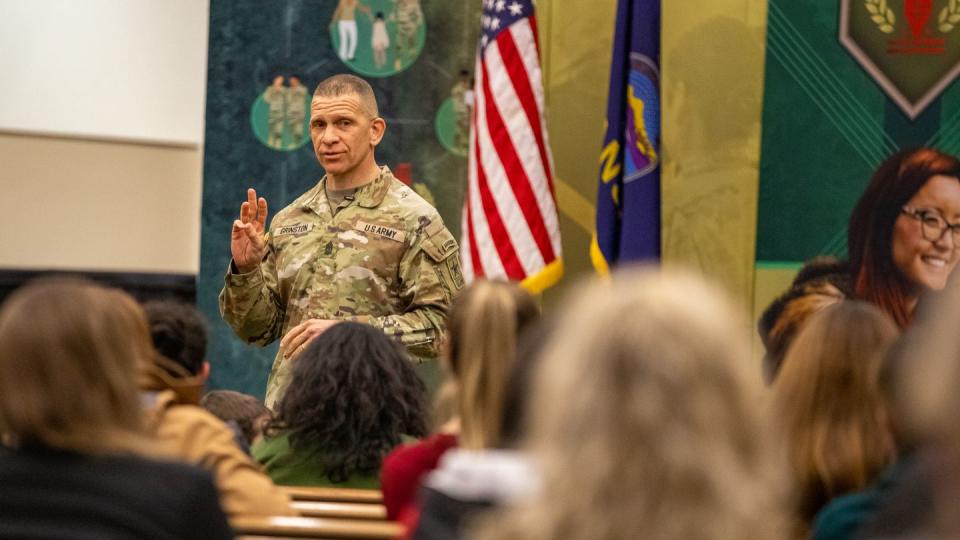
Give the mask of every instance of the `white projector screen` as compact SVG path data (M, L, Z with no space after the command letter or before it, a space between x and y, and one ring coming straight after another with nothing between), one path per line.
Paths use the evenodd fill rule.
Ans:
M0 0L0 131L118 140L188 146L201 145L203 138L209 0Z

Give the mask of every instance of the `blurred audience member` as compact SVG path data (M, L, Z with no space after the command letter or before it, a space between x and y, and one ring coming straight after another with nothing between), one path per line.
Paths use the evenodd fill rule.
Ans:
M485 517L480 538L599 540L630 538L670 539L681 538L714 539L783 538L779 517L782 483L758 404L760 381L749 376L749 347L740 337L746 324L719 293L699 280L672 270L670 276L654 270L626 269L606 281L592 281L561 309L562 317L535 373L528 445L532 460L541 472L542 481L525 489L534 495L505 512Z
M143 433L136 377L143 364L149 362L152 349L143 313L135 302L124 293L81 281L40 281L13 292L0 311L0 429L9 448L0 448L0 538L232 538L209 473L186 465L146 460L134 454L153 452L153 442Z
M960 498L960 396L957 389L960 384L960 334L956 331L960 324L960 278L954 274L944 292L932 296L931 301L922 305L913 324L893 351L889 373L884 379L884 387L891 403L892 418L899 440L904 440L906 449L891 470L885 473L887 486L879 486L883 493L856 535L858 539L960 538L960 519L956 511L956 503Z
M895 444L879 387L879 375L884 353L897 337L898 329L890 317L871 304L851 300L829 307L814 315L798 335L788 352L780 374L773 385L773 416L782 434L795 490L792 518L798 534L807 534L815 514L834 497L865 489L895 457Z
M790 345L810 316L851 296L849 289L849 277L843 265L831 257L821 257L808 262L795 277L790 288L767 307L758 322L758 332L765 348L763 363L764 380L769 384L773 382L779 371Z
M231 390L217 390L208 392L201 398L200 406L229 425L233 423L239 431L247 448L255 443L261 437L264 426L272 416L271 411L259 400L252 396Z
M253 446L253 454L264 466L268 474L279 484L371 488L379 488L378 476L383 457L406 437L423 437L427 430L426 390L403 347L380 330L361 323L343 322L332 327L316 338L295 361L290 385L279 402L274 417L266 426L263 439Z
M519 333L539 317L539 309L532 297L518 285L509 282L480 280L465 288L455 299L449 314L444 354L447 378L439 395L452 404L452 418L434 434L423 441L398 448L385 459L381 479L388 519L399 519L405 512L404 521L411 527L416 521L415 497L424 475L436 468L443 453L456 446L471 450L490 448L499 443L502 431L504 399L510 367L514 361L516 340Z
M437 468L426 475L419 493L420 510L412 538L425 540L462 538L472 522L489 510L509 504L517 498L527 495L530 487L537 484L536 473L523 452L517 450L526 428L528 419L528 399L533 373L541 361L541 352L552 332L552 325L541 322L527 326L517 344L516 358L506 382L499 440L490 448L476 450L453 448L442 456Z
M237 444L234 430L197 405L210 367L206 360L206 331L203 320L193 307L186 304L164 302L145 305L153 341L158 350L142 376L143 401L146 405L147 428L158 440L162 451L212 472L220 492L221 502L228 515L296 515L288 498Z

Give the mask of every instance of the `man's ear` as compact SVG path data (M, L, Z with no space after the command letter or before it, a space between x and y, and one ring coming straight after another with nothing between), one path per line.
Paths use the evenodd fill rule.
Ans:
M386 128L386 123L382 118L378 117L371 121L370 132L371 146L376 147L383 138Z
M210 364L208 361L204 361L199 375L205 383L209 377L210 371Z

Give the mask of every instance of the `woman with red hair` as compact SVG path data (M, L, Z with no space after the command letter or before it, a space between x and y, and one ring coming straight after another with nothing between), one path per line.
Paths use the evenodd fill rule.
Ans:
M766 347L765 368L769 381L775 376L790 344L809 316L827 306L850 297L870 302L889 315L901 329L909 326L918 301L925 292L943 289L960 256L960 164L957 158L932 148L916 148L899 152L890 157L877 169L851 214L848 230L848 260L845 264L825 256L815 259L799 272L791 288L772 303L764 312L758 324L758 330Z
M960 162L954 157L929 147L902 151L887 159L877 170L852 213L848 230L848 253L854 296L875 304L889 314L901 328L910 324L916 303L923 291L943 289L958 260L960 241Z

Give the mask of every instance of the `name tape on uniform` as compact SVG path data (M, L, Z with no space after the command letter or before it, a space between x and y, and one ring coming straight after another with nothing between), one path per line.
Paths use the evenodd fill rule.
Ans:
M274 237L277 237L291 235L302 235L312 230L315 224L311 223L301 223L303 224L298 224L283 226L278 229L275 229L274 233Z

